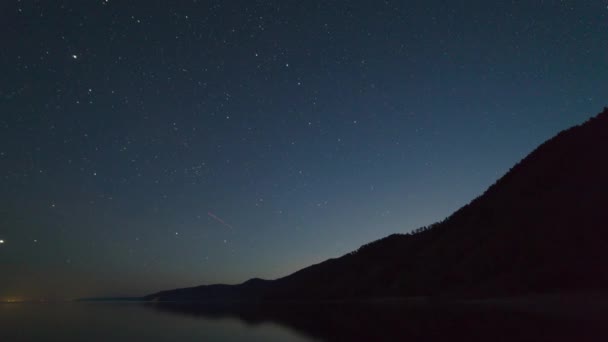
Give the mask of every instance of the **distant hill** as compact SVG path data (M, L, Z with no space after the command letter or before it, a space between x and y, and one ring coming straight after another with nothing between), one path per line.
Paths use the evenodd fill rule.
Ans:
M140 301L143 299L140 297L88 297L86 298L80 298L73 300L76 302L114 302L133 301Z
M145 300L235 300L346 299L384 297L431 296L486 297L564 291L604 291L608 289L608 149L608 107L603 112L584 123L561 132L538 147L477 198L442 221L419 229L411 234L395 234L368 244L349 254L305 268L285 277L274 280L253 279L238 285L212 285L166 291L146 296Z

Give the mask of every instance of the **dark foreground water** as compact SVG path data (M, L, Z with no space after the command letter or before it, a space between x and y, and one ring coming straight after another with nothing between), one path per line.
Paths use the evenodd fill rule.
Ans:
M364 304L278 305L205 305L120 303L0 304L0 342L33 341L177 341L324 341L437 341L441 340L470 341L608 341L608 318L601 313L569 315L535 314L484 305L433 304L417 302L385 302Z

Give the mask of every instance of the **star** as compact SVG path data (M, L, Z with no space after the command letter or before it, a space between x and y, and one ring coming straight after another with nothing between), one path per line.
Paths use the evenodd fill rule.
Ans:
M0 244L4 244L6 242L4 240L0 239Z

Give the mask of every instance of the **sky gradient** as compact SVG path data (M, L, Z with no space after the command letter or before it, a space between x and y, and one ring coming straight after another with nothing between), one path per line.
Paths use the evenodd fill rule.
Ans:
M608 104L608 10L606 1L351 1L3 1L0 5L0 232L0 298L68 298L104 295L140 295L163 289L219 282L236 283L252 277L277 278L313 263L341 255L371 241L396 232L406 232L442 219L481 193L536 146L563 129L588 119Z

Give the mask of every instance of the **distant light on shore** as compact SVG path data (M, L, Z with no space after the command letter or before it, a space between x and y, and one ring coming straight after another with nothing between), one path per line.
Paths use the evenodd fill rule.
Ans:
M0 303L19 303L24 302L24 300L19 298L8 298L0 300Z

